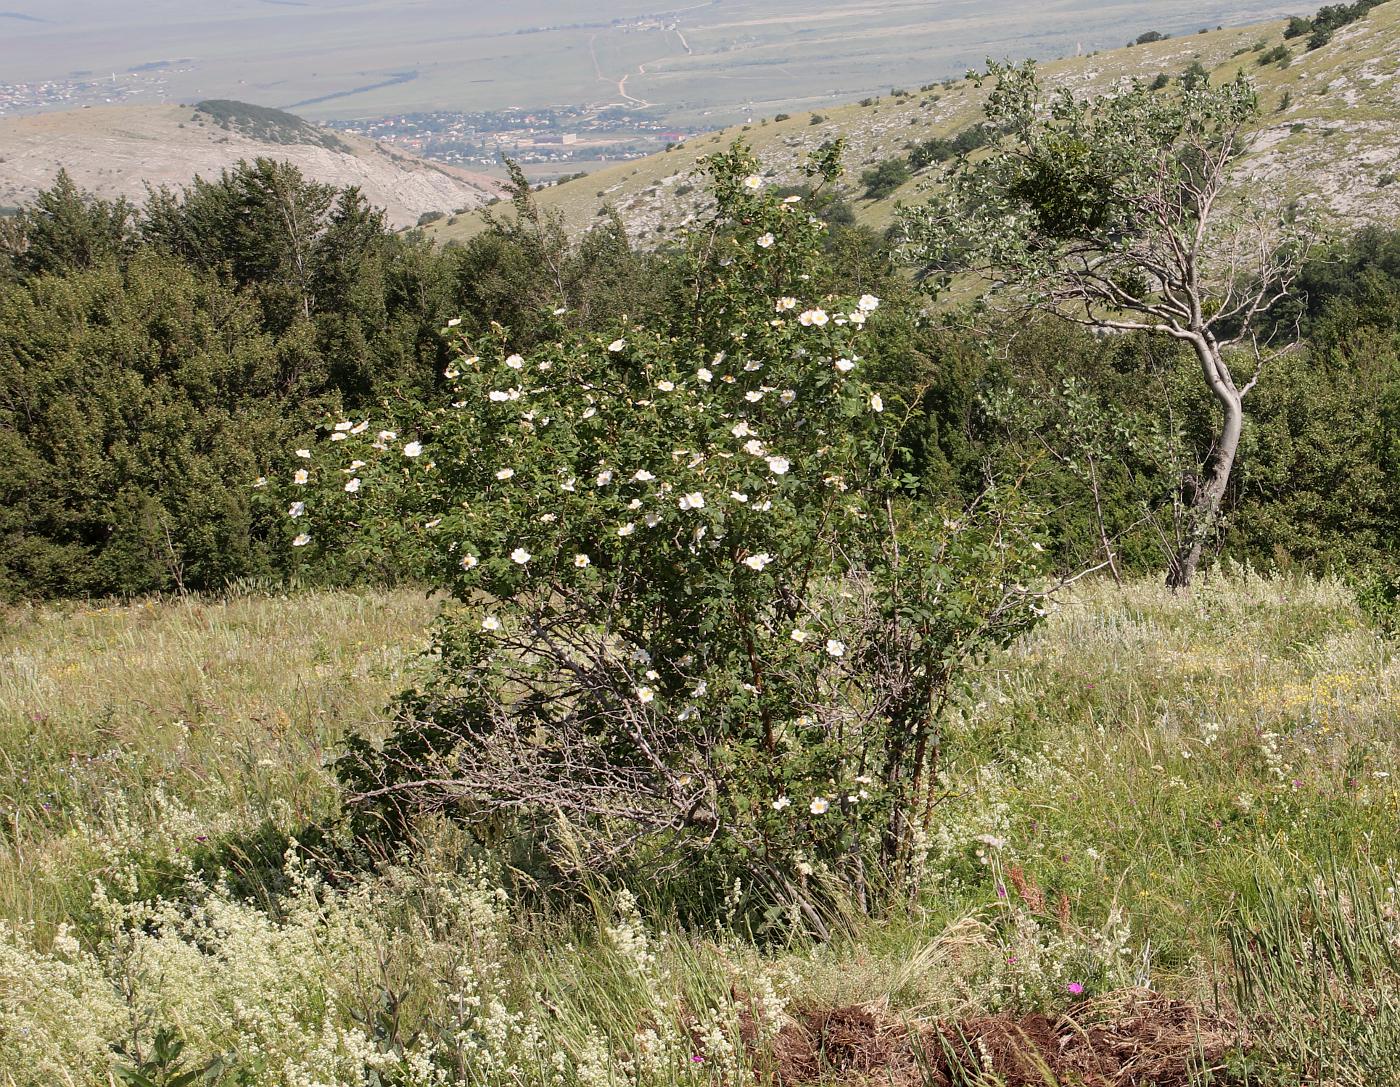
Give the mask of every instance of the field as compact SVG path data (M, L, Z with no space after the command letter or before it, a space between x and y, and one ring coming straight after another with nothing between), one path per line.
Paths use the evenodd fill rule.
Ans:
M177 1071L208 1070L208 1082L288 1084L434 1082L425 1053L450 1054L464 1083L719 1083L767 1081L1060 1083L1130 1056L1149 1083L1221 1082L1296 1083L1302 1066L1331 1083L1395 1082L1395 886L1386 866L1398 847L1400 666L1340 583L1234 575L1177 598L1150 584L1083 586L1063 597L1048 623L982 668L947 729L936 837L925 844L920 895L877 921L862 917L851 901L828 917L828 942L734 926L695 932L677 922L661 888L583 886L575 904L528 907L530 879L466 848L448 824L425 829L416 851L352 871L315 870L290 842L340 834L331 762L348 732L380 733L387 701L421 674L433 602L414 592L318 593L9 610L0 629L0 1084L105 1084L116 1066L171 1084ZM957 1081L958 1032L963 1029L974 1069ZM1238 1022L1254 1054L1236 1051Z
M1005 0L979 5L964 0L799 4L792 1L721 0L658 9L635 0L580 7L554 0L499 6L427 0L409 4L370 0L275 0L237 5L126 2L100 5L16 0L18 8L1 14L0 69L15 83L109 76L113 82L140 83L134 103L230 98L293 110L312 119L362 118L419 110L490 110L588 103L650 110L681 125L706 129L752 117L844 101L901 85L955 76L990 55L1054 57L1120 46L1148 29L1187 35L1207 26L1240 25L1290 13L1291 6L1271 0L1160 0L1156 3L1095 4L1072 0L1037 6Z

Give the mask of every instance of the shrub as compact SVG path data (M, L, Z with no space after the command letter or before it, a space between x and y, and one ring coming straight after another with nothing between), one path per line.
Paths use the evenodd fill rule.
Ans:
M688 242L696 308L664 329L619 325L613 334L565 336L522 357L505 327L461 343L461 359L448 370L453 406L419 411L393 434L342 421L333 433L350 436L309 462L301 543L332 554L419 540L437 584L457 598L437 628L441 673L427 701L411 705L389 751L416 750L403 774L371 753L353 786L356 797L455 811L465 819L567 821L542 832L557 851L598 865L636 858L654 848L752 874L771 900L809 902L805 873L821 865L860 881L866 864L907 859L929 816L939 716L969 659L1035 623L1033 521L1014 492L992 487L966 508L946 507L899 470L910 391L873 383L884 313L877 298L813 297L811 284L823 280L823 224L770 189L742 147L709 160L717 219ZM837 178L838 144L809 166L821 189Z
M861 173L861 182L865 187L864 198L872 200L880 199L891 194L911 178L911 173L907 160L899 158L890 158Z

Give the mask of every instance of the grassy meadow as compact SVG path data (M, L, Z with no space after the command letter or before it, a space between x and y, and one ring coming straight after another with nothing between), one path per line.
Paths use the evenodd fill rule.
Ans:
M1400 984L1396 891L1400 666L1340 582L1233 575L1178 598L1152 584L1077 586L1047 623L982 669L948 725L941 762L942 792L915 899L871 921L834 888L829 940L814 943L791 927L758 928L742 913L743 887L729 889L732 923L697 932L679 925L655 887L611 887L585 878L573 903L540 904L527 875L470 849L451 825L423 826L417 850L351 871L314 865L289 842L313 824L334 840L338 800L330 764L347 732L383 730L383 706L422 671L433 602L412 591L313 593L8 610L0 627L0 1084L272 1084L897 1082L906 1083L1392 1082Z

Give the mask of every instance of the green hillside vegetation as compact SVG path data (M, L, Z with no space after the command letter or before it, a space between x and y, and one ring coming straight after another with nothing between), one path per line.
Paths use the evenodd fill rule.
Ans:
M1264 180L1270 188L1306 201L1341 223L1387 223L1400 213L1400 188L1385 185L1400 146L1393 124L1393 92L1400 65L1394 45L1400 30L1400 5L1381 2L1323 8L1319 26L1329 27L1326 42L1299 36L1298 23L1279 22L1151 41L1127 48L1042 65L1046 82L1098 92L1137 78L1167 93L1198 71L1220 82L1244 70L1258 83L1263 103L1254 153L1240 164L1242 188ZM539 193L540 206L560 212L571 230L585 230L602 208L615 209L640 245L658 246L694 220L700 209L692 182L699 159L738 137L751 144L775 181L797 184L803 157L821 142L844 138L848 178L843 189L860 223L882 231L891 224L897 203L917 200L955 143L978 140L983 93L967 81L957 80L904 89L854 104L702 134L665 153L616 165ZM910 165L912 177L869 198L859 180L865 171L900 162ZM482 228L476 216L465 215L433 227L435 238L459 240Z
M330 130L309 123L297 116L280 110L232 100L204 100L195 105L196 121L204 116L223 129L240 133L261 141L274 144L309 144L340 152L349 152L349 147Z

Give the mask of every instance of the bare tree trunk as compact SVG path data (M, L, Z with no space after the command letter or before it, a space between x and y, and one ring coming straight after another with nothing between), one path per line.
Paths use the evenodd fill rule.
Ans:
M1243 394L1236 389L1215 343L1203 340L1195 345L1212 392L1223 409L1223 423L1187 519L1187 532L1176 554L1169 563L1167 585L1175 591L1188 588L1194 577L1207 539L1217 524L1220 508L1229 483L1243 429Z

